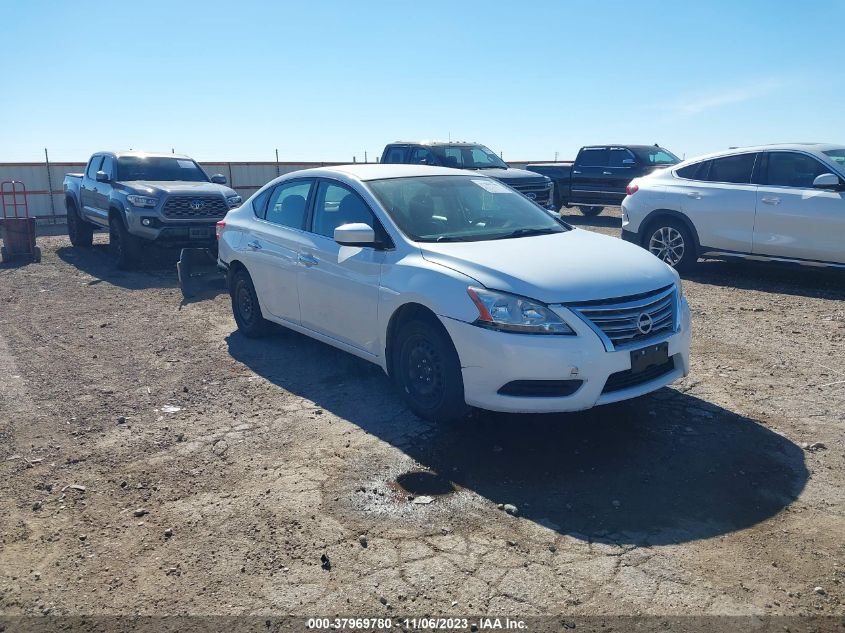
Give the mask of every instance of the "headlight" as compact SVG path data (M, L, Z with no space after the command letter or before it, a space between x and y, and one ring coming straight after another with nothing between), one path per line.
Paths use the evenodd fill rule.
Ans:
M235 196L231 196L226 198L227 203L230 209L240 206L242 200L241 196L237 195Z
M152 208L156 206L158 202L158 198L155 198L137 195L128 195L127 200L134 206L144 208Z
M510 332L542 334L575 335L574 331L546 306L541 303L511 294L479 288L469 287L467 292L479 311L479 316L474 324L486 328Z

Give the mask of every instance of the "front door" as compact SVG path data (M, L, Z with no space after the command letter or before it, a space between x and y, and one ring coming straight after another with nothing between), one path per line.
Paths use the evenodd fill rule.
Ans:
M814 189L812 183L816 177L824 173L832 173L831 169L810 155L797 152L774 151L767 154L767 166L758 190L757 205L757 216L754 235L754 254L828 262L845 263L845 198L842 191Z
M347 344L374 356L379 355L378 304L380 275L385 252L371 247L340 246L333 240L334 228L349 223L365 223L380 232L380 225L362 198L344 184L329 180L321 180L315 198L313 217L307 245L303 246L299 282L302 325L314 331Z

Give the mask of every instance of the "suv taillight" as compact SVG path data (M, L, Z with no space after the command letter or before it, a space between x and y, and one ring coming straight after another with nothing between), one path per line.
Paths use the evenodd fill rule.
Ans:
M219 240L222 233L225 227L225 221L221 220L216 223L216 239Z
M634 184L629 184L626 188L626 194L630 196L631 195L635 194L639 189L638 185Z

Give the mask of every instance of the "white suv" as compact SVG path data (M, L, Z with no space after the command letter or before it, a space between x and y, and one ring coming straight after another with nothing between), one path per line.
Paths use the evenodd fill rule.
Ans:
M468 405L505 412L552 412L577 410L635 397L655 390L687 374L690 339L689 309L676 272L644 251L621 240L572 228L512 189L489 177L448 168L381 164L312 169L287 174L266 185L218 225L220 265L227 270L233 310L238 329L249 337L263 334L270 320L380 365L394 381L413 412L427 420L462 417Z
M823 266L845 267L845 146L818 144L783 144L736 149L688 160L675 166L632 181L623 204L623 238L646 248L669 265L681 269L690 267L702 255L727 256L786 261Z

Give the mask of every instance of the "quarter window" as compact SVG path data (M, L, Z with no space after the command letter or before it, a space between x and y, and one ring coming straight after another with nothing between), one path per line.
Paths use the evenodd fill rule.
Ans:
M295 181L278 185L270 196L265 218L269 222L296 229L304 229L307 209L307 201L314 181Z
M812 188L813 182L818 175L829 172L820 162L813 158L804 154L792 152L769 152L768 157L768 166L766 178L766 185L805 188Z
M704 162L695 163L679 169L675 172L681 178L692 180L706 180L708 175L709 167L712 161L702 161Z
M255 197L252 201L253 210L256 216L260 218L264 218L265 211L268 197L273 190L272 188L268 188Z
M334 239L334 231L337 227L351 223L365 223L376 230L376 222L372 213L364 201L358 194L343 186L325 181L321 181L316 198L313 225L313 233Z
M586 149L582 150L578 157L577 164L584 167L594 166L601 167L608 166L609 156L609 150L605 148L597 148L593 149Z
M741 184L750 184L752 172L755 162L756 154L750 153L748 154L733 155L712 160L712 162L707 180L713 182Z

